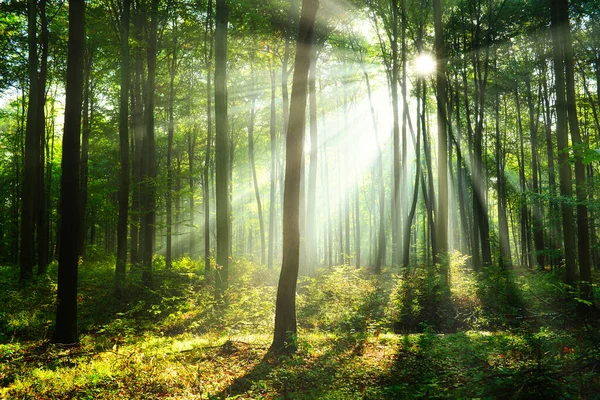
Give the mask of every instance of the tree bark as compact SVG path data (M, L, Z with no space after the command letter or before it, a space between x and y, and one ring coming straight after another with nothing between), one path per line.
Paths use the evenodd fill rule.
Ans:
M448 159L448 153L447 146L448 140L447 133L446 100L446 60L442 18L442 9L441 0L433 0L436 64L437 62L436 80L437 122L437 146L438 154L437 158L438 178L438 206L436 216L436 241L437 253L434 254L436 262L442 264L442 273L447 284L448 282L448 265L444 262L448 248L448 179L447 175Z
M79 206L79 155L83 77L84 40L85 36L84 24L85 4L84 0L69 0L69 31L67 65L66 98L63 143L61 190L61 243L74 244L79 233L80 215L77 211ZM56 323L54 337L54 342L68 344L78 342L77 323L77 306L78 250L76 245L62 246L59 256Z
M37 136L36 125L39 121L37 115L39 111L37 104L39 96L38 79L37 22L37 13L36 0L28 0L28 53L29 81L30 85L25 136L25 149L21 204L20 251L20 281L24 282L30 279L33 273L33 267L35 263L35 200L37 193L38 180L37 176L38 170L37 166L39 159L39 141Z
M293 352L297 349L296 336L297 332L295 296L299 266L300 236L299 232L300 178L304 139L305 120L307 97L308 76L316 15L319 5L318 0L303 0L299 29L298 44L296 52L289 123L286 144L286 163L283 220L283 259L277 294L274 336L270 350L276 352Z
M155 123L154 114L154 97L156 72L157 50L158 10L158 4L159 0L153 0L150 7L150 20L148 41L147 62L148 73L147 78L147 89L145 113L146 126L145 127L145 135L143 144L144 170L142 182L144 187L143 194L143 230L142 277L145 284L149 285L152 280L152 262L156 232L156 157L155 136L154 127Z
M129 204L129 127L128 123L129 109L128 99L129 93L129 36L130 0L123 0L120 31L121 61L119 123L120 179L120 184L118 196L119 206L119 213L117 231L117 256L115 276L115 288L117 295L121 294L122 288L125 282L127 255L127 231Z
M551 18L551 27L553 46L553 56L555 77L556 97L556 131L558 151L560 194L563 199L569 199L573 196L572 187L572 174L569 162L567 127L567 106L565 96L565 85L564 52L561 34L561 29L565 29L560 18L559 0L550 0ZM561 200L561 207L565 264L566 270L565 283L574 287L576 280L575 248L575 236L573 226L573 212L568 200Z
M229 167L229 150L227 96L227 39L228 9L227 0L216 0L215 56L215 103L216 141L215 145L216 159L216 208L217 230L217 260L216 281L217 297L222 296L228 287L229 246L230 238L230 208L229 185L230 180Z

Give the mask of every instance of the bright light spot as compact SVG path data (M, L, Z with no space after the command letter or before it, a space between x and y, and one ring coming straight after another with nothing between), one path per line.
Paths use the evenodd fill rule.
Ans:
M436 62L432 55L428 53L421 53L415 58L414 63L415 72L419 75L426 76L430 75L436 71Z

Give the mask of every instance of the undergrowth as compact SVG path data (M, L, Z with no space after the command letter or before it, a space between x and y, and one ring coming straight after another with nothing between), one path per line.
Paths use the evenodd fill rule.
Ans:
M513 398L518 399L599 398L600 329L593 318L581 322L574 318L575 305L564 298L566 290L556 273L490 267L474 272L459 253L448 259L449 287L439 280L441 266L419 266L412 270L375 275L369 270L343 266L320 270L315 277L301 277L297 288L298 352L292 356L278 357L267 352L273 327L277 272L241 259L231 265L229 289L226 295L228 307L215 307L213 271L205 275L203 263L184 257L167 270L161 257L156 259L153 283L149 288L141 283L141 270L131 269L122 297L113 296L114 259L85 259L80 267L79 322L81 341L77 346L63 347L51 344L56 284L56 265L51 265L47 276L37 277L25 286L18 285L18 271L13 267L0 267L0 278L5 283L0 295L0 399L151 399L155 398L206 399L228 398L245 399L294 399Z

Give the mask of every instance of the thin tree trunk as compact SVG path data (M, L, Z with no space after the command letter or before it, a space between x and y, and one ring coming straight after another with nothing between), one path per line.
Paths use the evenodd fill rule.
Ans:
M274 263L274 253L276 240L275 235L275 226L277 218L276 203L276 171L278 154L277 150L276 123L276 113L275 102L276 96L275 89L275 72L273 66L274 55L270 62L269 67L271 87L270 114L270 143L271 157L270 180L270 191L269 214L269 229L268 260L267 264L269 268L272 268Z
M80 215L77 211L79 206L79 146L81 123L81 112L83 81L84 38L85 38L84 22L85 4L84 0L69 0L69 31L67 65L66 98L63 143L61 190L61 242L70 244L77 243L76 238L79 233ZM78 250L76 245L69 245L62 248L59 255L56 322L54 337L54 342L68 344L78 342L77 321L77 291L78 269Z
M316 13L319 5L318 0L303 0L295 62L289 124L286 143L286 171L285 176L283 240L283 259L277 294L274 336L270 350L276 352L294 352L297 348L296 336L297 332L295 298L299 264L300 242L299 222L300 192L300 177L304 139L305 118L307 98L308 74L310 63Z
M46 162L45 156L46 142L46 120L45 115L46 93L47 70L48 58L48 21L46 15L46 0L39 0L39 8L41 24L41 58L40 71L38 77L38 101L36 105L38 107L36 128L39 139L39 160L37 176L38 180L37 184L38 200L37 233L38 275L45 274L49 261L49 193L46 192L45 174Z
M178 34L177 25L177 18L173 19L173 52L169 67L170 76L169 87L169 98L168 113L169 121L168 125L167 166L167 180L166 203L166 244L165 265L168 270L172 265L172 199L173 173L172 158L174 130L174 111L175 85L175 79L177 72L177 51L178 43L177 38Z
M229 187L230 177L229 168L230 164L227 99L227 39L228 9L227 0L216 0L216 9L215 52L215 101L216 141L215 145L216 159L216 202L217 236L217 262L216 281L217 296L220 297L228 289L228 272L230 245L230 206Z
M585 168L581 151L575 150L575 178L577 202L577 241L578 257L581 283L580 287L582 292L583 298L589 301L593 301L593 296L590 254L589 223L587 204L587 198ZM578 122L574 74L574 64L573 47L569 19L569 0L557 0L560 32L563 36L562 40L565 71L566 93L566 103L569 127L574 149L583 149L583 143Z
M558 148L558 155L560 190L560 194L563 199L569 199L573 196L572 187L572 174L569 162L567 127L567 106L565 96L564 50L561 35L561 31L564 27L560 19L560 11L557 0L550 0L550 4L552 21L551 28L553 44L553 57L555 73L556 101L556 132ZM575 236L573 226L573 212L568 200L562 200L561 205L565 265L566 269L565 283L574 287L576 280L575 243Z
M117 230L117 255L115 279L115 288L117 295L121 294L126 275L127 249L127 231L129 204L129 135L128 126L129 106L128 102L129 90L129 38L130 0L123 0L123 6L120 20L121 70L119 120L120 170L120 184L118 196L119 208L119 212Z
M146 111L145 116L146 122L144 144L144 175L142 181L144 185L144 191L143 200L145 204L143 212L143 222L144 228L142 262L143 266L142 274L143 280L146 284L150 284L152 280L152 260L155 242L156 230L156 168L154 120L154 96L156 72L157 50L158 4L159 0L153 0L151 4L148 42L147 61L147 66L148 70L147 81Z
M211 79L212 73L213 30L213 18L212 14L213 6L213 1L209 0L207 7L207 23L205 33L205 57L207 88L207 105L206 109L207 117L207 140L205 154L205 163L203 172L204 176L203 189L204 215L204 263L205 267L204 272L205 278L208 278L211 265L210 260L210 179L212 132L212 83ZM207 43L209 41L208 52L206 50Z
M37 103L39 98L38 89L39 82L37 68L38 64L37 37L37 9L35 0L28 0L28 39L29 95L25 136L24 169L23 174L21 210L20 249L20 281L24 282L30 279L33 273L33 267L35 263L35 199L37 195L37 189L38 181L37 176L38 170L37 166L39 159L39 141L37 136L36 125L39 120L37 116L39 110Z
M442 265L442 271L444 282L449 284L448 267L447 263L443 262L448 250L448 179L447 175L448 157L447 143L448 143L447 131L446 102L446 61L442 19L442 9L441 0L433 0L434 23L435 37L435 48L437 63L436 86L437 114L437 132L438 160L437 164L438 172L438 206L436 216L436 245L437 253L433 255L437 261Z
M254 135L255 113L255 107L256 99L254 93L254 71L252 71L252 84L251 93L253 93L251 104L250 116L248 126L248 149L249 161L253 183L257 206L260 230L261 250L261 257L260 259L261 265L265 265L265 232L261 200L254 156Z

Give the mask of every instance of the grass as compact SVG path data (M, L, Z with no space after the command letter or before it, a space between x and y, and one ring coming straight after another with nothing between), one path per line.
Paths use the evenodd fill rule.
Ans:
M213 288L201 275L202 265L189 259L180 260L168 271L157 258L153 287L142 287L139 271L131 271L125 297L116 300L112 295L113 259L83 261L80 270L79 321L81 340L77 346L63 347L51 344L56 267L52 265L47 277L39 277L25 287L17 285L18 271L12 267L0 267L0 279L5 282L0 301L6 306L0 314L0 398L23 399L221 399L423 399L492 398L509 399L600 398L597 369L600 365L599 331L594 318L582 322L574 318L572 302L565 300L564 289L555 274L520 270L499 271L492 268L476 274L469 270L457 254L451 264L451 292L444 292L433 267L422 266L402 274L375 276L365 269L339 267L322 271L318 278L301 278L298 289L299 351L291 357L277 357L267 353L272 334L276 273L247 261L236 261L232 267L227 309L214 308Z

